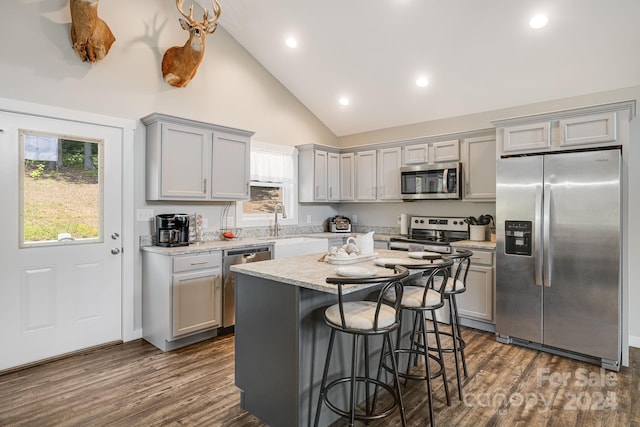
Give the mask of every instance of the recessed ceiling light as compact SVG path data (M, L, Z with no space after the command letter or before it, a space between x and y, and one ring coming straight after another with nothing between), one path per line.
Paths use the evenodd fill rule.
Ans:
M538 14L531 18L529 22L529 26L534 29L537 29L542 28L547 25L548 21L548 17L546 15L542 14Z
M298 45L298 44L297 40L293 37L288 37L285 42L288 47L294 49L292 48L296 48Z
M427 78L423 76L420 76L416 81L416 85L419 87L424 87L428 86L429 83Z
M342 105L344 106L348 106L350 102L348 98L346 97L341 97L338 102Z

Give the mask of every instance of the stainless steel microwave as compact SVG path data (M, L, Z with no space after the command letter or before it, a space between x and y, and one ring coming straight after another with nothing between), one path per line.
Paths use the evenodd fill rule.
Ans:
M407 166L401 168L401 192L403 200L407 201L422 200L453 200L461 198L461 189L462 173L461 163L455 163L430 164Z

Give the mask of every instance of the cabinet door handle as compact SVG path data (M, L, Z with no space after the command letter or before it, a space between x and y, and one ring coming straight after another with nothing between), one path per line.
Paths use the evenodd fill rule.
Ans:
M207 194L207 180L205 177L203 180L203 193Z
M190 263L190 266L204 265L208 264L208 261L202 261L204 262L200 262Z

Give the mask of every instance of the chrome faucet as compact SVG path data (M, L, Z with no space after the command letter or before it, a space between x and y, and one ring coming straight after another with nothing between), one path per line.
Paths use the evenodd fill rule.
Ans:
M283 203L276 203L274 207L274 216L275 220L274 225L274 230L275 238L278 238L279 233L278 214L279 207L282 214L282 218L286 220L287 216Z

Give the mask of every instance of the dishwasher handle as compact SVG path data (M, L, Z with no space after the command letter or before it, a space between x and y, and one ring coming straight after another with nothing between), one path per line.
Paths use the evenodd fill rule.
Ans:
M230 250L225 251L225 256L235 256L240 255L246 257L256 256L258 253L271 252L271 247L259 247Z

